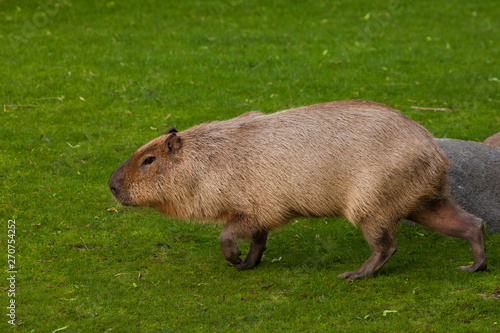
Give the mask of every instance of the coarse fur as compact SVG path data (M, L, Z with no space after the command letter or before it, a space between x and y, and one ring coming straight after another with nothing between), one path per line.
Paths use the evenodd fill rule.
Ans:
M460 228L446 234L476 242L475 264L464 269L473 270L486 269L486 260L481 222L464 212L448 199L445 185L448 159L428 131L399 112L381 104L363 101L341 101L314 105L268 114L253 111L229 120L202 124L181 132L171 129L165 134L143 146L114 172L109 181L111 190L119 202L125 205L150 206L172 217L191 220L220 220L225 222L220 241L223 254L229 263L241 269L252 268L260 262L265 248L268 232L285 224L294 216L320 217L343 216L355 225L359 223L372 250L371 258L356 271L343 273L340 277L351 279L374 275L396 250L395 233L399 220L408 217L433 229L433 221L438 219L435 230L443 232L440 210L446 210L447 222ZM251 239L250 253L241 261L237 241L244 238ZM434 217L429 217L428 211L437 211Z

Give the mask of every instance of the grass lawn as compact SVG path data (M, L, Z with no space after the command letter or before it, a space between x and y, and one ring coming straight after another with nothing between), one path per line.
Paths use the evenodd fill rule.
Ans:
M171 221L152 210L122 207L113 199L106 183L112 171L141 145L175 125L180 131L205 121L228 119L250 110L268 112L327 101L347 99L373 100L398 109L440 137L481 141L500 130L500 8L497 1L321 1L205 1L9 0L0 2L0 201L2 266L0 308L0 330L18 332L57 332L288 331L444 332L449 330L494 332L500 330L500 234L486 235L489 271L475 274L456 270L472 260L467 243L403 224L398 233L399 251L375 278L349 282L335 278L339 273L359 267L371 252L360 231L343 219L300 219L271 234L262 264L254 270L239 272L225 265L217 240L222 226ZM15 297L9 297L8 240L15 239ZM15 327L8 323L9 301L15 300ZM15 237L8 238L8 223L15 218ZM415 109L411 107L448 109L444 111Z

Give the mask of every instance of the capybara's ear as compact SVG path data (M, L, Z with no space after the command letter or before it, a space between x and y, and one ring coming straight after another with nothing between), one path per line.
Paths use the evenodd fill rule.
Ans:
M180 149L182 144L181 139L180 137L176 135L176 132L172 132L166 139L165 144L168 149L171 153L175 153Z
M167 130L165 134L175 133L179 131L174 127L173 126L171 127Z

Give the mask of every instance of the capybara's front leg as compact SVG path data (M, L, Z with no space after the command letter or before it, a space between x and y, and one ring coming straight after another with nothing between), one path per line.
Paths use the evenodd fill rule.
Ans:
M237 267L238 270L243 270L250 269L258 265L261 261L263 254L266 249L266 244L268 236L268 231L258 231L253 234L251 241L251 244L249 252L244 260Z
M239 265L242 261L240 257L241 253L238 247L238 235L233 225L229 223L223 228L220 237L220 244L223 255L230 265L235 266Z

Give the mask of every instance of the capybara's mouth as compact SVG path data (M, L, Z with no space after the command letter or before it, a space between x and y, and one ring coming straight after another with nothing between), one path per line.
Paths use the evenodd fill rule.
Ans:
M124 195L123 190L120 190L116 187L110 185L110 190L117 202L124 206L137 206L128 196Z
M116 197L115 195L115 200L116 198L117 202L124 206L138 206L138 205L129 200L125 199L121 197Z

